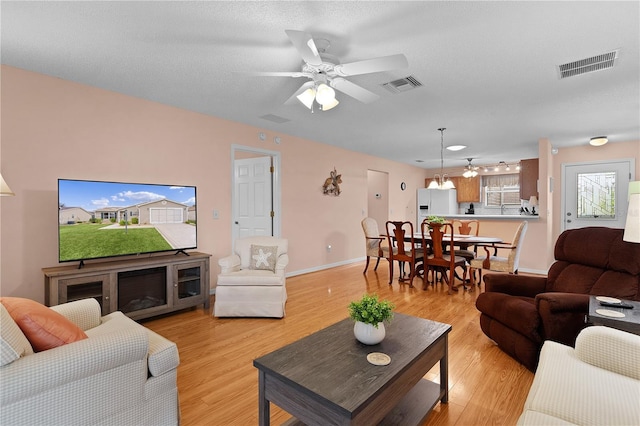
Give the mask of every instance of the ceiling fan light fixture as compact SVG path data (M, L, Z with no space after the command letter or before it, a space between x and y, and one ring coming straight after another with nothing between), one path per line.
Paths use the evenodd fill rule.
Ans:
M322 105L322 111L327 111L333 108L339 104L339 102L338 100L334 98L333 101L323 104Z
M595 146L601 146L607 143L608 142L608 138L605 136L599 136L595 137L592 137L590 140L590 145Z
M478 172L477 171L478 167L472 165L472 162L473 158L467 158L468 164L464 167L463 177L468 178L472 178L477 176Z
M297 96L297 99L304 105L309 109L312 109L313 104L316 94L316 92L314 88L309 88Z
M321 82L318 86L316 93L316 100L319 104L323 105L333 103L335 100L335 93L334 89L327 85Z

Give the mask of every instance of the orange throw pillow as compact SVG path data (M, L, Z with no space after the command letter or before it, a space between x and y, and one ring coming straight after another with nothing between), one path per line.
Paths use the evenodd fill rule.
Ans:
M0 301L5 307L13 319L18 325L31 344L35 352L38 352L53 348L87 338L87 335L79 327L62 315L37 302L29 299L13 297L0 297Z

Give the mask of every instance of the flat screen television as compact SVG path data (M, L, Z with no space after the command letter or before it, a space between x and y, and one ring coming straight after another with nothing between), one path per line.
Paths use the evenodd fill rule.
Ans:
M58 179L58 234L59 262L82 261L93 259L171 251L178 252L197 248L196 186L149 184L82 180Z

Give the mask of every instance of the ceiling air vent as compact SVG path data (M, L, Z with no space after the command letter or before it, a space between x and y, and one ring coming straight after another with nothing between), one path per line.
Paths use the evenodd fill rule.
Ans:
M399 79L382 84L382 86L391 92L395 94L408 91L422 86L422 83L412 76L410 76L403 78Z
M616 50L588 58L561 65L558 66L559 75L561 79L587 73L612 68L618 58L619 50Z
M260 118L280 124L283 123L290 121L289 119L279 116L272 114L268 114L266 115L260 116Z

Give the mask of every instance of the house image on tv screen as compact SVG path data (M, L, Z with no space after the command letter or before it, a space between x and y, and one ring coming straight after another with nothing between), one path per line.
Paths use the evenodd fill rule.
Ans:
M78 222L88 222L94 217L94 213L88 211L80 207L63 207L59 209L59 224L63 225L66 224L72 224Z
M143 225L150 224L185 223L189 218L189 210L190 206L166 199L162 199L125 207L108 207L96 209L94 213L95 218L107 221L114 219L116 223L122 220L131 222L133 218L137 218L139 224Z

